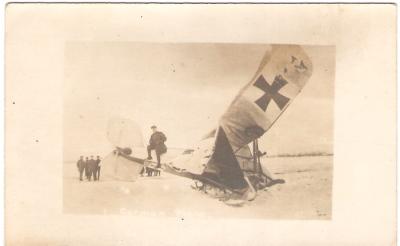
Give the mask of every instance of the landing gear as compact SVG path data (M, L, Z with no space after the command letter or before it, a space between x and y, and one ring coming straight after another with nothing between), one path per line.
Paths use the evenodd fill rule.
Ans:
M272 178L267 176L264 174L259 174L250 173L246 174L248 175L250 181L253 185L256 190L263 190L276 184L281 184L285 183L285 180L281 179L272 179Z
M219 200L230 206L241 206L247 202L253 200L256 196L256 191L253 187L249 180L245 177L246 182L248 182L249 186L243 193L236 191L231 190L217 187L213 185L204 183L199 181L194 181L194 185L191 186L193 189L201 192L206 195Z
M217 187L207 184L205 184L199 181L194 181L194 185L191 186L193 189L204 193L214 198L223 199L225 199L227 192L225 189L221 189Z
M233 206L241 206L247 202L255 199L257 195L257 190L263 190L275 184L284 183L285 181L281 179L273 179L270 173L266 170L264 171L261 165L261 157L267 154L259 150L257 140L253 140L253 153L247 146L246 153L242 156L236 154L236 158L241 157L245 164L240 166L242 171L244 180L246 181L247 185L242 185L239 187L245 187L241 190L236 190L223 184L226 182L213 178L207 178L206 176L202 175L192 178L196 180L192 188L205 194L211 197L216 198L228 205Z
M248 178L250 182L256 190L262 190L273 185L285 183L286 182L282 179L273 179L270 174L267 173L269 176L266 175L261 165L261 161L260 158L265 155L266 155L266 152L261 152L259 149L258 144L258 140L254 140L253 143L253 170L244 170L244 172Z

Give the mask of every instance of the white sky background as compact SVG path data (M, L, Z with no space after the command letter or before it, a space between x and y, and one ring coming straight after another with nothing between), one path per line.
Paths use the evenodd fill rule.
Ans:
M237 93L253 76L268 45L250 44L182 44L111 42L104 43L96 42L68 42L65 47L64 119L64 151L66 160L74 160L81 154L99 154L103 156L113 148L106 138L107 125L110 118L121 116L132 119L140 126L146 142L151 132L149 127L154 124L168 136L167 147L190 147L217 124L219 118ZM313 76L300 94L273 127L260 139L260 145L271 154L319 151L332 152L333 134L333 111L335 47L317 46L304 47L312 60L314 68Z

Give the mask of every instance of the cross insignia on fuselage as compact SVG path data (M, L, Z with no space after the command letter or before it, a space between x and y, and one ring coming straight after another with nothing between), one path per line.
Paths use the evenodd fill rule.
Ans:
M288 83L282 76L276 76L271 86L270 84L269 84L261 74L258 79L255 81L254 86L262 90L265 94L254 102L265 112L271 100L272 99L278 106L281 110L283 109L290 100L290 99L286 97L279 93L279 90L283 87Z

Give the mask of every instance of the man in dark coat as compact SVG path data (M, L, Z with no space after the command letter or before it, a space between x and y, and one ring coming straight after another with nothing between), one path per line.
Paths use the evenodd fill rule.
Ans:
M87 156L85 159L85 175L88 180L89 178L89 160Z
M90 160L88 160L87 169L88 167L88 180L91 181L91 180L92 174L95 181L96 180L94 171L95 171L96 162L95 161L93 158L93 157L92 155Z
M153 132L150 138L149 144L147 147L148 154L148 158L146 159L150 160L152 159L151 154L151 150L155 150L157 158L157 167L158 169L161 165L160 155L161 157L161 155L167 152L167 148L165 144L165 142L167 139L165 135L162 132L158 131L157 132L157 127L153 125L151 128Z
M95 164L94 175L94 180L97 180L98 181L100 177L100 168L101 168L100 164L101 160L100 161L100 156L97 156L97 158L98 159L94 160Z
M86 167L86 163L83 158L83 156L80 156L80 158L77 163L77 167L80 175L80 178L79 178L81 182L83 179L83 174Z

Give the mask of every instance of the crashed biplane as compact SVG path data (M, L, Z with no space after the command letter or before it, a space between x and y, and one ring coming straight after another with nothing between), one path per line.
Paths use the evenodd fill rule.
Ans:
M283 180L274 179L270 173L261 165L260 158L263 154L258 148L258 139L263 136L278 119L304 87L312 74L312 62L300 45L272 45L270 50L266 52L253 78L244 86L219 120L219 125L202 139L197 147L192 150L185 151L175 159L167 163L163 163L161 170L176 175L195 180L195 188L218 197L227 202L235 200L245 201L255 199L257 191L277 183L283 183ZM116 148L102 163L108 163L109 169L108 173L109 177L124 180L136 180L142 168L154 168L153 162L131 155L129 147L129 140L122 140L133 124L128 119L113 123L118 132L109 133L109 138L114 144ZM131 141L143 141L136 139Z

